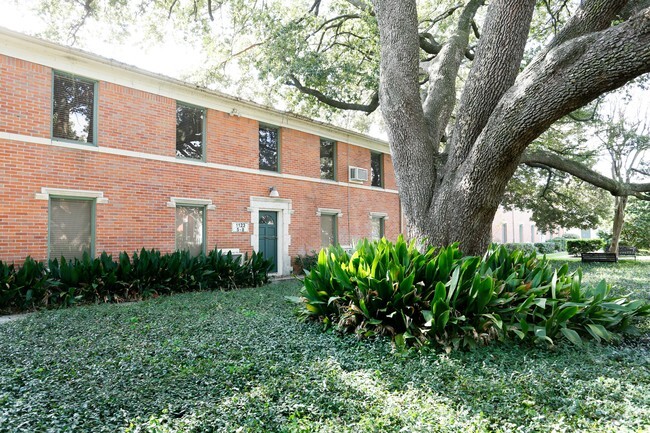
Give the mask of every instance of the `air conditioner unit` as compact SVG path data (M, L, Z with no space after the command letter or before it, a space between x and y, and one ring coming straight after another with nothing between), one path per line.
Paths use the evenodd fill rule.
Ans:
M349 180L355 182L364 182L368 180L368 170L363 168L349 166Z

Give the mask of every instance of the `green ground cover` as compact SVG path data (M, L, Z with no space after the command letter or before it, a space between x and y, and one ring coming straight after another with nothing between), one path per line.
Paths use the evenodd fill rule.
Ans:
M132 304L91 306L40 312L22 320L0 325L0 432L115 432L297 431L366 432L403 431L413 432L460 431L583 431L640 432L650 430L650 328L646 321L641 336L616 347L591 343L579 350L567 343L552 350L538 347L499 344L471 352L395 354L388 340L364 341L322 332L316 324L298 322L284 296L297 294L299 286L293 280L253 289L224 292L186 293ZM594 283L603 277L635 297L648 299L650 291L650 263L589 264L584 279Z

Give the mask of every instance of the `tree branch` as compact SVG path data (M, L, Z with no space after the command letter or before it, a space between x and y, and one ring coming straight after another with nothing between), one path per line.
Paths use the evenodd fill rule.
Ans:
M444 134L456 101L456 80L459 68L467 49L471 30L471 23L479 7L483 4L483 0L470 0L464 8L459 19L455 33L440 50L438 54L429 67L428 71L429 81L428 93L423 104L423 109L429 135L432 142L438 144Z
M363 12L367 13L372 16L376 15L375 14L373 10L369 5L364 2L360 0L346 0L347 2Z
M512 86L519 72L535 6L535 0L494 0L489 6L482 34L476 50L476 56L465 85L457 112L458 114L449 143L450 157L448 170L453 173L466 158L504 93Z
M532 167L549 167L572 175L599 188L609 191L613 196L629 196L631 195L644 200L650 200L650 183L631 183L619 182L603 175L591 169L582 163L563 158L556 154L549 152L538 150L537 151L525 152L520 162Z
M379 105L379 97L376 91L372 96L370 104L347 103L327 96L321 92L319 90L304 86L295 75L289 74L287 84L294 87L301 92L314 97L321 102L335 108L346 110L352 110L361 111L369 114L375 111Z
M562 29L549 44L549 45L536 56L534 61L544 57L549 51L565 42L583 35L603 30L609 27L618 14L629 0L584 0L581 6Z

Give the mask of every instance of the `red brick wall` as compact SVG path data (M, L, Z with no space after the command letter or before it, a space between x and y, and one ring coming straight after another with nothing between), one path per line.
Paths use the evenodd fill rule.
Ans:
M318 207L340 209L343 215L338 221L339 243L346 244L371 234L369 212L386 212L389 216L385 226L388 238L395 238L399 231L398 195L378 189L363 189L331 183L314 182L216 169L202 163L190 164L100 153L90 146L88 151L0 138L0 260L20 262L27 254L39 260L47 258L48 201L34 198L42 187L102 191L109 202L96 205L96 254L104 250L112 254L137 250L143 247L171 251L175 248L175 209L166 206L171 197L210 199L218 209L206 211L207 247L251 249L252 224L249 233L231 233L231 222L250 222L251 214L248 210L251 196L268 196L268 188L275 185L282 198L292 200L290 256L320 249L320 218L317 214ZM175 100L105 82L100 82L98 88L98 147L121 149L171 157L175 155ZM42 138L50 138L51 69L0 56L0 131ZM258 169L258 121L208 109L206 143L207 162L252 169ZM281 127L281 173L319 179L320 137ZM348 164L370 169L370 150L339 142L337 149L338 181L347 182ZM389 157L385 156L386 188L395 188Z
M175 100L106 82L99 82L97 99L98 97L97 145L133 151L170 156L176 156L176 129L175 125L176 107Z
M39 137L50 137L51 125L51 114L52 106L51 102L52 74L50 68L6 56L0 55L0 131L5 132L23 134Z

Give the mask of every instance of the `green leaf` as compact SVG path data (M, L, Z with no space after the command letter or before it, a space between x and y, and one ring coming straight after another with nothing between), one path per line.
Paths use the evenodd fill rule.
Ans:
M563 327L559 329L562 333L570 342L579 347L581 347L583 342L581 338L577 332L571 329L570 329Z
M607 341L612 340L612 334L608 331L601 325L593 324L587 324L587 329L590 333L599 342L601 338Z
M428 310L423 310L422 313L425 323L424 324L425 327L430 327L432 326L432 322L434 317L432 312Z

